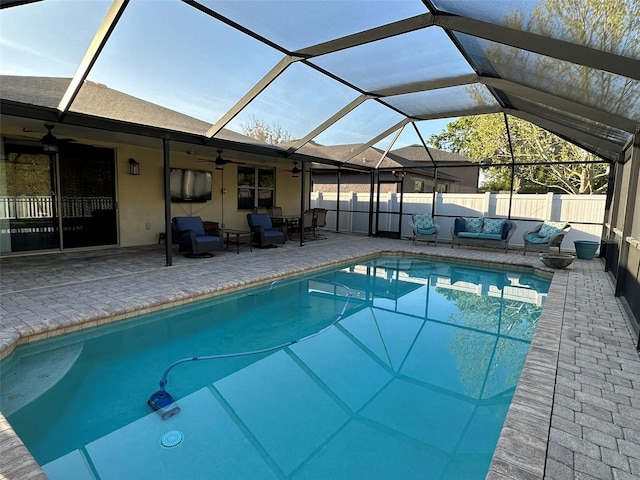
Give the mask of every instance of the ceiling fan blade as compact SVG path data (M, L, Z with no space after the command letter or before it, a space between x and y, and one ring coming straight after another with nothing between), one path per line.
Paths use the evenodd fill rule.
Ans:
M293 161L293 168L289 169L280 169L277 171L285 173L284 172L292 174L292 176L296 177L300 176L299 175L302 171L297 165L297 161Z

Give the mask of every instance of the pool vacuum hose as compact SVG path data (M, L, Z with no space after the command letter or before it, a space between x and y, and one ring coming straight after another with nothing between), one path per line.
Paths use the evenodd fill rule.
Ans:
M346 289L346 300L338 316L328 325L322 329L305 337L287 342L282 344L258 350L215 355L190 357L181 359L174 362L166 368L159 383L160 389L152 394L147 402L149 406L161 416L162 420L166 420L180 412L180 408L165 387L168 382L167 378L170 371L176 366L183 363L204 360L211 360L244 356L266 353L284 348L303 341L307 340L323 333L339 322L345 314L350 299L352 295L351 290L345 285L335 282L330 282ZM274 285L277 281L271 283L271 288L266 293L270 292Z

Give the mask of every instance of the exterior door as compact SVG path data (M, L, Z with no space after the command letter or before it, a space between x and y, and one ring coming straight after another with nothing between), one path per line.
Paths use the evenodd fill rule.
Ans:
M375 235L380 237L401 238L403 183L402 179L394 180L382 180L378 179L375 224ZM389 194L381 195L382 190L386 190ZM381 188L385 185L393 186L393 188ZM400 191L399 198L395 192Z
M56 192L56 182L55 157L43 153L41 148L31 146L4 144L0 163L0 253L55 249L60 248L60 241L58 215L58 198Z
M113 150L73 144L61 144L59 154L42 154L41 146L3 143L3 154L0 160L0 253L73 248L117 244L117 227L115 185L115 162Z
M113 150L69 143L61 145L59 156L62 239L63 249L117 244L117 226L115 184L115 163Z

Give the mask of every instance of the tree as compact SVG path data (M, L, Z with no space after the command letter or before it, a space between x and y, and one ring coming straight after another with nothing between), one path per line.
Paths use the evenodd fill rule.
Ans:
M290 141L292 135L278 124L269 125L263 121L251 116L248 122L243 122L241 125L244 135L274 145Z
M486 295L479 296L473 293L437 287L436 291L455 304L457 311L447 317L446 322L464 328L451 328L452 338L448 346L453 355L457 357L459 368L461 385L465 394L478 399L499 398L515 387L540 315L542 307L529 303Z
M6 187L5 195L14 196L24 195L29 196L51 196L51 184L50 159L47 155L39 154L12 152L6 153L6 160L0 163L0 184Z
M543 0L528 15L514 10L504 20L505 25L609 52L622 53L636 59L640 54L640 2L633 0ZM501 77L628 118L633 118L634 112L631 107L640 99L640 85L632 80L601 71L502 45L489 45L486 51ZM571 193L599 193L605 190L608 171L608 165L588 163L600 158L523 120L509 117L509 125L516 163L554 162L550 166L525 165L516 167L514 189L524 191L559 191ZM451 123L443 133L431 137L430 142L438 148L448 148L459 153L494 165L484 172L487 186L509 189L511 168L496 168L495 165L511 163L511 155L502 115L488 115L482 117L464 118ZM559 162L579 162L570 166Z
M516 163L525 163L529 165L517 165L514 177L514 190L519 191L537 192L554 191L578 194L591 194L606 191L609 165L588 163L599 160L596 156L526 121L509 116L509 130ZM512 161L503 115L483 115L485 116L464 117L448 124L443 132L431 136L429 142L437 148L449 150L491 165L483 171L485 179L482 188L488 190L509 190L511 180L511 170L507 167ZM554 162L549 165L530 165L536 162ZM575 164L564 164L560 162L583 162Z

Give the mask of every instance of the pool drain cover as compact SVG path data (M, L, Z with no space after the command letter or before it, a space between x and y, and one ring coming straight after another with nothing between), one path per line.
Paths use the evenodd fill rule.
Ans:
M161 440L161 444L165 447L174 447L181 443L184 437L183 433L179 431L169 431L162 436Z

